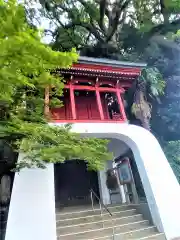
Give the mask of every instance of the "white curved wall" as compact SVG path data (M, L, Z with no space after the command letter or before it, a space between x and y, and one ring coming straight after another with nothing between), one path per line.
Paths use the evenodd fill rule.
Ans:
M115 139L107 139L111 141L108 144L108 149L111 153L112 151L115 159L116 158L126 153L129 149L129 147L122 141ZM109 166L112 167L112 166L113 165Z
M109 123L77 123L72 125L72 131L80 133L86 136L92 136L102 138L114 138L123 141L132 149L143 185L154 224L158 227L159 231L164 232L166 236L167 240L172 239L176 237L180 237L180 187L174 174L158 142L154 136L148 131L143 128L136 126L127 124ZM60 124L54 124L57 125L62 125Z
M162 233L164 232L168 240L172 239L176 237L180 237L180 187L172 170L159 144L155 138L151 133L140 127L126 124L112 123L77 123L73 125L72 131L81 133L82 135L103 138L113 138L124 142L132 149L140 175L144 188L151 213L154 223ZM14 182L9 212L6 236L5 240L56 240L55 200L54 195L54 173L53 164L49 164L46 169L24 169L20 174L16 174ZM55 125L62 125L60 124L52 124Z

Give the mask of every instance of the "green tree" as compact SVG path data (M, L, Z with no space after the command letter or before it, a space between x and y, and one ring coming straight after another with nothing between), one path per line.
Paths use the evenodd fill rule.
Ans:
M97 49L95 49L93 53L97 55L97 57L104 54L112 58L117 50L119 56L124 55L125 44L133 46L134 45L141 47L141 52L149 44L149 40L158 35L163 35L169 32L176 32L179 28L180 19L179 14L180 7L178 1L162 0L161 1L153 0L148 1L146 0L110 0L94 0L96 1L88 0L66 0L62 1L56 0L39 0L42 7L40 10L41 17L46 17L49 19L50 23L54 25L55 29L52 34L54 38L53 45L56 49L67 50L73 46L81 50L98 45ZM32 17L32 11L28 11L30 12ZM109 48L105 50L105 46ZM29 5L28 10L31 9ZM139 41L142 44L138 44ZM108 55L108 50L110 51Z
M55 127L48 125L46 118L44 116L44 93L47 86L54 86L57 96L62 95L63 84L63 80L60 76L51 74L54 69L61 68L65 68L71 66L73 62L77 60L78 56L75 50L68 52L56 52L46 45L41 42L42 33L38 30L28 25L26 19L24 7L15 0L7 0L9 1L0 0L0 87L1 91L0 100L0 135L1 141L9 144L17 151L25 152L26 156L22 161L17 164L17 168L25 167L44 167L46 162L61 162L73 158L79 158L87 161L90 168L95 169L102 167L104 162L112 157L107 151L107 141L99 139L80 138L79 134L71 133L69 124L64 127ZM49 104L61 104L58 99L53 99Z

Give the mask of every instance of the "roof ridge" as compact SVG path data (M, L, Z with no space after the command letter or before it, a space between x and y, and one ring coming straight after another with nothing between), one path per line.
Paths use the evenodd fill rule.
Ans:
M147 66L147 64L145 63L138 63L134 62L124 61L113 60L105 58L96 58L90 57L80 56L78 60L78 63L90 63L94 64L109 65L116 67L124 66L131 67L138 67L143 68Z

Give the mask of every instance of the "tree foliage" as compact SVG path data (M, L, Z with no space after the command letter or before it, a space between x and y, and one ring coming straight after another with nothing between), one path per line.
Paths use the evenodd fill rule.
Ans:
M179 182L180 182L180 141L169 141L171 142L167 142L164 146L164 150L167 158L168 159L171 166Z
M162 46L158 46L157 44L150 45L146 52L146 58L148 62L152 65L157 67L162 74L164 80L166 84L164 91L164 95L160 97L158 102L153 100L152 104L153 106L152 121L152 125L153 129L156 133L160 139L167 141L171 141L180 139L179 128L179 110L180 112L179 105L180 97L179 93L180 89L179 80L180 73L179 64L179 57L180 51L178 50L179 46L179 37L178 33L176 34L172 34L167 37L172 41L171 48Z
M94 48L98 43L98 46L96 50L99 49L98 53L94 52L96 54L102 54L103 50L110 51L110 57L115 50L119 50L118 54L124 55L124 50L129 50L131 51L133 46L141 47L141 52L144 51L144 47L148 45L151 38L157 35L163 35L169 32L176 32L179 28L180 19L178 13L179 7L178 0L175 4L176 1L164 0L159 1L153 0L148 1L146 0L110 0L94 0L96 1L88 0L66 0L62 1L46 0L40 0L42 7L40 10L42 16L46 16L53 25L54 23L55 31L53 31L54 42L53 46L57 49L61 49L65 50L73 46L78 49L83 50L91 46ZM125 49L125 46L130 49Z
M28 158L24 158L18 165L18 167L32 166L43 167L45 162L61 162L73 158L78 158L86 160L90 168L96 169L103 166L103 162L113 157L106 150L107 141L99 139L80 138L78 134L71 133L68 126L62 127L57 127L49 126L44 116L44 97L45 87L53 85L56 90L56 96L62 96L63 82L62 77L50 74L54 69L61 68L65 68L71 66L73 62L77 60L78 56L75 50L68 52L62 52L54 51L49 47L41 42L42 33L28 24L26 20L25 11L23 5L19 4L14 0L7 0L9 1L0 0L0 67L0 87L1 91L0 100L0 138L12 146L17 151L24 152ZM57 103L58 99L54 99L51 104Z

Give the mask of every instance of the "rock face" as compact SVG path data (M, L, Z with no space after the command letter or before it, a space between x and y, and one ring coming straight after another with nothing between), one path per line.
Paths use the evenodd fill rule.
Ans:
M5 232L6 228L8 213L9 205L11 193L11 177L7 175L3 175L0 181L0 239L2 239L3 240L5 236Z
M3 240L5 235L7 219L8 215L9 206L12 188L13 181L14 177L14 172L10 171L14 168L15 168L15 164L17 157L17 153L13 151L13 150L10 144L9 144L4 140L0 139L0 239Z
M0 187L0 203L4 205L7 205L9 203L11 191L11 180L10 176L6 175L5 175L1 178Z

